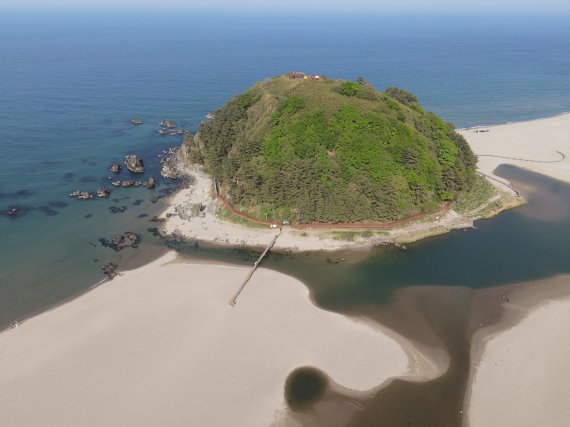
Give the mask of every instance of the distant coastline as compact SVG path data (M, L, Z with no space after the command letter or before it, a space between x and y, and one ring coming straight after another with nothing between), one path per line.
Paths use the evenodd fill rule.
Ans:
M501 180L503 179L494 174L494 170L501 164L509 164L539 173L561 181L570 182L570 146L566 136L570 131L570 113L563 113L554 116L513 123L483 127L479 126L458 130L467 140L475 153L479 155L478 170ZM488 128L491 132L475 132L482 128ZM516 159L528 159L528 161ZM562 153L563 159L559 158Z

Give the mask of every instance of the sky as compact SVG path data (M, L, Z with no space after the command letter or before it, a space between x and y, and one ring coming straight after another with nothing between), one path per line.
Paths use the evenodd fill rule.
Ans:
M407 12L411 11L420 12L443 12L450 13L473 12L515 12L570 13L570 0L276 0L124 0L0 0L0 9L72 9L76 10L85 9L107 9L160 10L164 11L168 9L183 10L246 11L284 11L293 12L306 11L319 12L324 10L331 12Z

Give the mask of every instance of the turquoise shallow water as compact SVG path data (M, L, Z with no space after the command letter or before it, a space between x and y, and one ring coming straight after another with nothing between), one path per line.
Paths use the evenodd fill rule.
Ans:
M180 138L162 138L156 133L158 120L167 117L177 121L181 127L195 130L203 116L258 80L295 69L342 78L362 76L381 89L389 85L403 86L417 94L425 106L459 126L532 119L570 110L570 32L567 17L435 16L233 15L119 15L25 14L5 13L0 18L0 211L17 204L25 214L14 221L0 215L0 325L59 301L101 279L100 264L114 260L126 265L142 253L149 256L163 245L146 230L154 225L138 215L155 213L159 208L148 199L168 186L162 181L157 190L129 189L115 191L110 200L81 202L67 198L69 191L84 189L93 191L107 180L109 165L129 153L144 154L149 175L158 175L158 154L171 145L180 144ZM100 246L98 239L127 230L138 232L144 237L138 252L126 250L118 254ZM402 285L416 282L420 277L394 272ZM128 121L136 115L145 120L144 126L132 127ZM125 213L111 214L111 206L127 206ZM370 269L383 263L371 258ZM499 226L504 234L510 224ZM411 250L406 259L415 257Z

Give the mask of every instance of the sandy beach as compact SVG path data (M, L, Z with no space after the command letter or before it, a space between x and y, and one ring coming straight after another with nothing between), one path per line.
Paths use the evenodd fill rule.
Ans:
M570 340L567 329L570 318L570 276L560 276L555 278L527 284L520 290L510 295L510 302L505 305L505 313L502 323L478 330L473 339L471 385L468 391L466 405L468 416L468 425L475 427L495 426L499 427L518 426L523 427L567 425L570 418L570 408L567 401L570 391L570 373L567 368L570 351ZM533 300L542 295L543 301L537 305ZM537 293L537 287L542 287L541 292Z
M478 170L503 181L503 179L494 175L494 170L501 164L510 164L542 174L566 182L570 182L570 114L564 114L553 117L524 122L513 123L488 127L481 127L458 130L468 141L472 149L478 156Z
M506 313L502 324L479 330L473 338L471 384L467 391L466 406L470 426L509 426L566 425L570 416L567 398L570 393L570 376L567 369L567 359L570 354L570 342L566 326L570 320L570 299L556 296L546 302L535 304L518 303L520 296L516 292L512 302L505 305ZM460 130L479 157L478 170L503 181L493 173L500 164L510 164L570 183L570 114L565 114L554 117L525 122ZM555 286L568 294L570 278L564 276L525 286L525 291L543 297L547 286ZM545 213L540 213L539 217L545 217Z
M258 270L233 308L228 302L248 270L241 267L180 262L172 252L150 264L127 273L62 306L26 321L20 327L0 333L0 424L5 426L150 425L259 426L271 424L285 408L283 388L287 375L299 366L316 366L328 374L335 383L353 390L369 390L378 387L392 377L406 375L423 379L425 374L412 368L408 355L413 349L394 334L344 316L319 309L310 302L307 288L299 281L283 274L264 269Z

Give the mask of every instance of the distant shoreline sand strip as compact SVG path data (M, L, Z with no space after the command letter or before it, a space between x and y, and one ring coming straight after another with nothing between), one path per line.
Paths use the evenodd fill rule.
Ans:
M467 140L475 154L479 156L478 167L479 171L492 176L505 183L505 180L494 175L494 170L501 164L509 164L532 171L566 182L570 182L570 114L563 114L552 117L534 120L486 127L490 132L480 132L481 127L458 130Z

